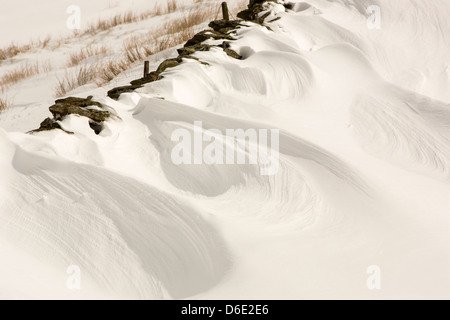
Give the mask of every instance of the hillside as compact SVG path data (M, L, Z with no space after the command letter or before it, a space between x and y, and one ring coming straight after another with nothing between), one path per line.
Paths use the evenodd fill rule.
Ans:
M252 1L247 11L238 14L239 20L211 22L209 32L199 34L209 23L195 25L186 45L175 45L150 57L152 73L142 78L142 58L105 85L91 83L67 92L54 103L52 95L39 87L26 93L29 101L11 107L0 115L0 253L0 298L259 299L417 299L450 298L450 234L450 184L450 54L450 6L447 0L422 1L418 0L326 0L278 1ZM81 290L67 290L68 266L77 266L81 271ZM368 28L368 6L377 5L381 13L381 28ZM367 284L373 266L381 271L381 288L374 290ZM51 77L41 73L40 78L28 79L28 85L49 84ZM144 20L124 26L133 35L150 21ZM119 27L108 36L99 34L96 39L106 42L115 37Z

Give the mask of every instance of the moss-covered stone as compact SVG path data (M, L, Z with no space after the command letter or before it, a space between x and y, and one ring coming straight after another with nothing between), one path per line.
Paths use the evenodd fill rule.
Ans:
M240 11L237 15L237 17L243 20L248 21L252 21L253 19L252 11L250 9L246 9L242 11Z
M229 56L235 59L242 59L242 56L241 56L233 50L227 48L223 48L224 52Z
M196 52L197 51L195 47L196 47L196 45L192 45L194 46L179 48L181 49L177 49L179 56L183 58L188 56Z
M215 31L224 34L228 34L229 31L234 30L240 27L241 20L228 20L230 21L222 20L217 20L210 22L208 26Z
M181 64L184 58L194 59L205 65L209 64L198 59L198 58L190 56L194 53L201 51L208 51L213 47L219 47L223 49L226 54L233 58L238 59L242 58L239 54L232 50L228 41L235 40L231 35L227 34L229 31L234 30L240 26L241 20L228 21L222 20L218 20L210 23L211 30L206 30L198 33L193 38L186 42L183 48L178 49L179 56L176 58L163 61L156 70L150 73L145 77L130 82L130 85L114 88L108 91L108 96L112 99L118 100L121 94L135 91L137 88L142 88L144 84L159 80L164 77L160 75L169 68L173 68ZM209 45L202 43L208 39L219 40L229 40L223 42L222 46L216 45Z
M109 90L107 94L111 99L118 100L121 94L126 93L132 92L139 88L142 88L145 84L162 79L161 73L165 71L166 69L171 68L178 66L181 62L181 57L174 59L170 59L166 60L161 63L156 71L151 72L145 77L131 81L130 85L118 87Z
M27 133L31 134L39 132L48 131L58 129L56 130L60 130L68 134L75 134L72 132L70 132L63 129L58 122L57 123L54 119L48 118L46 118L40 125L39 129L33 130Z
M262 17L257 18L257 23L262 24L263 24L266 18L271 14L270 12L266 12L266 13L261 16Z
M177 50L179 54L180 57L184 57L192 54L196 52L203 51L209 51L212 46L211 45L201 44L196 44L194 45L189 47L185 47L178 49Z
M272 19L274 20L269 21L269 23L271 23L277 21L281 19L281 17L277 17L277 18Z
M211 39L216 40L223 40L221 39L228 40L234 40L234 38L229 35L213 30L205 30L198 33L183 46L185 47L189 47L194 46L198 44L200 44L207 40Z
M157 74L160 74L166 70L166 69L175 67L179 65L181 63L176 59L170 59L163 61L159 66L156 71Z
M131 81L130 85L131 84L133 86L141 86L148 83L158 80L161 78L159 74L155 72L151 72L145 77L135 80Z
M196 61L203 65L208 66L210 66L210 64L206 62L202 61L198 58L192 56L186 55L188 56L183 56L183 59L191 59Z
M61 129L62 129L59 123L58 123L54 120L50 118L46 118L40 125L40 129L44 130Z
M142 85L130 85L126 86L123 86L114 88L108 91L107 95L112 99L117 100L118 100L121 94L126 93L132 92L137 89L142 87Z
M233 58L237 59L241 59L242 57L237 53L233 50L229 49L229 43L228 45L224 44L227 42L223 42L222 46L214 46L201 44L190 47L178 49L178 51L181 57L187 57L191 54L200 51L210 51L211 48L216 47L222 48L227 55Z
M68 104L81 107L95 106L102 107L102 105L98 102L92 100L94 96L89 96L86 98L70 97L62 99L55 100L55 104Z
M50 118L46 118L43 122L41 122L39 129L33 130L28 133L33 133L37 132L46 131L57 129L63 130L59 123L58 123L54 120Z
M269 0L250 0L249 2L249 6L248 4L249 8L250 8L258 4L261 4L268 1ZM277 2L272 0L271 0L273 2Z
M56 100L54 105L49 108L50 112L52 113L55 120L60 120L67 116L71 114L75 114L86 117L94 121L100 122L105 120L111 116L110 111L98 110L98 108L103 108L101 103L92 100L92 95L85 99L72 97Z
M100 133L103 128L103 124L102 123L112 116L112 113L104 108L101 103L91 100L94 98L90 96L85 99L83 98L72 97L56 100L54 105L52 105L49 109L53 116L53 118L47 118L41 123L39 129L29 132L32 133L43 131L47 131L55 129L59 129L69 134L73 134L73 132L69 132L63 129L58 121L61 121L69 115L77 115L88 118L92 129L98 134Z
M84 107L80 107L75 105L65 104L56 104L48 108L53 115L56 120L61 120L68 115L72 115L73 114L83 116L95 121L100 122L107 120L112 114L108 111L103 111Z
M237 14L237 17L244 20L249 21L260 24L263 24L265 19L271 14L268 12L264 14L264 15L260 17L260 13L266 10L266 8L265 4L268 2L278 3L277 2L276 0L251 0L248 6L248 9L246 9L242 11Z

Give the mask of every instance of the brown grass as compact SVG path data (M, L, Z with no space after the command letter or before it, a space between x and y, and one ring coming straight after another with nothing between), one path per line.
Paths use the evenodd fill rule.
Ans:
M28 51L32 48L32 43L26 45L22 45L20 46L13 43L11 43L8 47L1 49L0 50L0 61L8 59L16 56L21 53L24 53Z
M105 31L122 24L127 24L144 20L152 17L164 15L172 13L176 11L185 9L185 6L181 7L176 0L168 0L166 5L160 5L150 10L139 13L135 13L131 11L122 14L118 14L112 17L105 19L100 19L96 22L90 24L84 31L75 30L72 36L65 37L54 41L54 49L63 44L70 42L73 36L80 37L87 35L93 35L103 31ZM7 47L0 50L0 62L4 60L12 58L22 53L26 53L32 49L47 48L52 40L53 39L49 36L44 39L36 42L32 41L30 43L23 45L17 45L13 43ZM207 7L209 12L208 17L210 19L215 18L217 7L221 2L217 2L202 0L195 0L194 2L197 6L196 10L204 11ZM247 3L247 0L242 0L242 3L236 8L230 8L230 11L235 13L245 8Z
M0 87L3 91L7 88L21 81L41 73L48 73L54 69L49 58L48 60L40 62L36 62L32 64L27 63L23 64L16 68L12 70L8 71L0 77Z
M108 48L104 46L93 46L91 45L89 46L71 54L69 58L67 63L67 67L73 67L78 65L84 60L87 58L95 56L104 55L108 52Z
M210 21L216 17L216 6L205 5L206 0L198 0L199 5L196 9L186 10L184 16L175 20L170 20L160 27L141 34L131 36L123 42L122 52L121 57L110 59L106 62L100 61L90 66L84 66L75 70L71 73L67 72L63 79L59 79L55 92L56 97L62 97L68 92L80 86L90 83L95 83L99 86L105 85L123 72L127 70L135 64L144 60L153 55L175 47L185 42L193 37L195 33L195 27L205 22ZM146 12L142 13L138 16L131 14L120 15L104 22L98 22L96 26L92 28L92 32L96 32L101 29L107 26L114 26L125 21L136 21L136 19L142 20L146 18L150 15L157 15L166 14L177 9L178 3L174 0L170 0L164 8L159 7L151 13ZM68 64L72 66L77 65L88 57L100 54L104 54L103 49L99 52L92 49L89 51L88 47L70 57ZM236 12L240 9L245 6L244 2L239 8L230 8L231 12Z
M17 68L11 71L6 72L3 76L0 77L0 87L7 87L17 83L24 79L28 78L39 73L40 71L39 63L34 63L36 64L24 64Z
M179 8L177 0L168 0L166 6L160 5L156 6L154 9L138 13L130 11L122 14L118 14L112 17L104 19L100 19L95 23L89 25L83 33L77 32L76 33L77 36L82 36L88 34L92 35L104 31L108 30L122 24L128 24L141 21L147 19L151 17L159 16L169 14L175 12Z
M136 14L130 11L125 13L116 15L110 18L104 19L99 19L96 23L92 23L88 25L88 26L82 35L89 34L95 34L100 32L105 31L122 24L127 24L138 21L145 16L141 14Z
M105 19L100 19L96 22L91 24L83 31L75 30L73 36L63 38L55 41L57 47L63 43L67 43L74 36L79 37L86 35L93 35L110 29L119 25L132 23L144 20L148 18L171 13L175 11L179 8L177 0L169 0L166 6L159 6L154 8L154 9L139 13L135 13L131 11L124 13L115 15L115 16ZM6 60L14 57L22 53L26 53L32 49L47 48L52 39L49 35L44 40L32 41L30 43L22 45L17 45L12 43L7 47L0 49L0 61Z
M51 40L51 38L52 37L48 36L43 40L41 41L41 45L43 49L47 47L49 44Z
M146 51L151 52L151 51L150 47L145 47L147 48L144 52L144 46L145 46L142 40L137 36L132 36L131 38L127 39L124 43L123 51L124 53L125 59L129 64L133 64L134 62L143 60L147 56Z
M40 63L40 70L38 71L48 73L51 71L52 71L53 67L50 59L47 59L47 60Z
M177 0L169 0L167 3L167 13L172 13L176 11L178 6Z
M106 63L103 64L97 68L97 78L96 82L98 86L100 86L109 82L113 80L113 79L124 71L128 69L129 65L126 60L120 59L122 60L115 61L111 60Z
M0 97L0 113L6 110L10 107L11 103L8 99L7 97Z
M107 83L135 64L144 60L148 57L179 45L187 41L194 35L196 26L215 18L220 1L195 0L196 8L188 10L179 4L177 0L169 0L165 3L145 12L136 13L129 11L125 13L116 15L107 19L100 19L82 31L75 31L74 35L54 40L49 37L23 45L12 44L0 50L0 62L11 58L34 49L42 49L49 48L53 50L64 44L72 42L74 37L91 36L100 32L109 30L119 25L133 23L156 16L164 15L184 10L184 16L167 22L163 26L139 35L134 35L125 41L122 48L121 56L107 61L99 61L94 64L73 68L83 63L87 58L111 53L110 49L103 46L91 45L71 54L66 64L69 69L61 79L57 79L58 83L55 92L58 97L63 96L68 92L80 86L94 82L100 85ZM0 76L0 90L3 91L8 87L34 75L44 72L50 72L53 68L50 60L38 62L32 64L24 64L15 69ZM230 12L235 12L245 7L247 0L242 0L241 6L237 8L230 8ZM8 105L7 98L0 101L3 109Z
M66 76L62 79L57 78L57 85L55 89L55 96L60 97L64 96L67 92L71 91L76 88L92 82L96 79L97 75L96 64L91 66L83 66L77 69L74 73L70 74L66 71Z
M164 28L166 34L173 34L178 33L191 28L205 22L210 20L214 15L214 10L210 7L206 7L199 10L194 10L188 11L186 15L178 19L169 21L165 23Z

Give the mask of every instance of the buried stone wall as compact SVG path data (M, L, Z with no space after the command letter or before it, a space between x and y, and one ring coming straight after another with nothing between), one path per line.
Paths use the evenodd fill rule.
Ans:
M250 0L248 9L242 11L237 14L239 19L235 20L227 20L223 19L210 22L209 25L210 29L199 32L191 39L187 41L183 47L177 50L179 55L175 58L166 60L162 62L156 71L151 72L142 78L132 81L130 85L118 87L110 90L107 95L113 99L117 100L122 93L131 92L141 87L145 84L162 79L162 74L166 69L175 67L182 63L183 58L187 58L199 60L191 55L198 51L209 51L212 47L220 48L229 56L236 59L243 59L238 53L230 49L230 44L235 38L236 30L245 26L242 22L246 21L259 24L263 24L265 20L271 13L267 11L267 3L283 3L287 9L290 5L276 0ZM217 40L223 40L222 45L208 45L203 43L208 39Z
M240 55L231 49L231 42L235 40L236 30L246 26L242 23L246 21L259 24L263 24L265 20L270 14L270 12L265 12L268 8L268 3L283 3L288 10L290 4L275 0L250 0L248 8L242 11L237 14L238 20L225 20L227 19L216 20L209 23L209 29L200 32L193 36L193 38L187 41L183 47L177 50L178 54L176 58L168 59L162 62L156 70L147 74L142 78L131 81L129 85L122 86L114 88L108 91L107 95L112 99L118 100L122 93L132 92L146 84L163 78L163 73L169 68L173 68L183 63L183 59L194 59L204 64L208 64L191 55L196 52L201 51L209 51L212 47L220 48L230 57L236 59L243 59ZM56 100L54 104L49 109L54 118L48 118L43 121L38 129L28 132L33 133L57 129L65 132L69 134L74 134L63 129L59 123L66 117L72 114L88 118L90 127L97 134L101 133L103 126L103 122L112 117L116 117L111 109L98 102L94 101L92 96L85 98L68 97L68 98ZM212 45L204 44L208 39L217 40L223 40L221 45Z

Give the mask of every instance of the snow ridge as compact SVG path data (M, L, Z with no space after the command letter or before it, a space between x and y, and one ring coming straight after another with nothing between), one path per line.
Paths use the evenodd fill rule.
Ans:
M252 1L251 10L258 8L255 19L236 22L233 27L216 32L227 35L227 40L210 37L187 55L182 54L155 77L145 77L115 97L94 96L94 100L118 114L103 122L101 133L94 133L87 118L72 114L56 121L67 133L59 129L28 134L0 131L1 160L0 207L0 253L6 264L0 268L0 296L64 297L137 298L258 298L369 298L448 298L450 255L448 250L450 143L450 97L443 83L448 83L450 25L445 14L450 8L445 1L437 0L431 4L419 0L383 1L324 0L280 1ZM177 128L195 132L195 121L202 121L203 130L252 129L279 129L279 171L273 176L261 176L260 165L245 164L175 165L170 154L177 142L171 138ZM68 265L78 265L83 271L83 291L74 293L63 286ZM366 268L377 264L382 271L383 290L368 290ZM381 30L368 30L366 7L377 4L383 14ZM20 282L16 271L19 265L29 278ZM48 279L48 286L41 290L41 279Z

